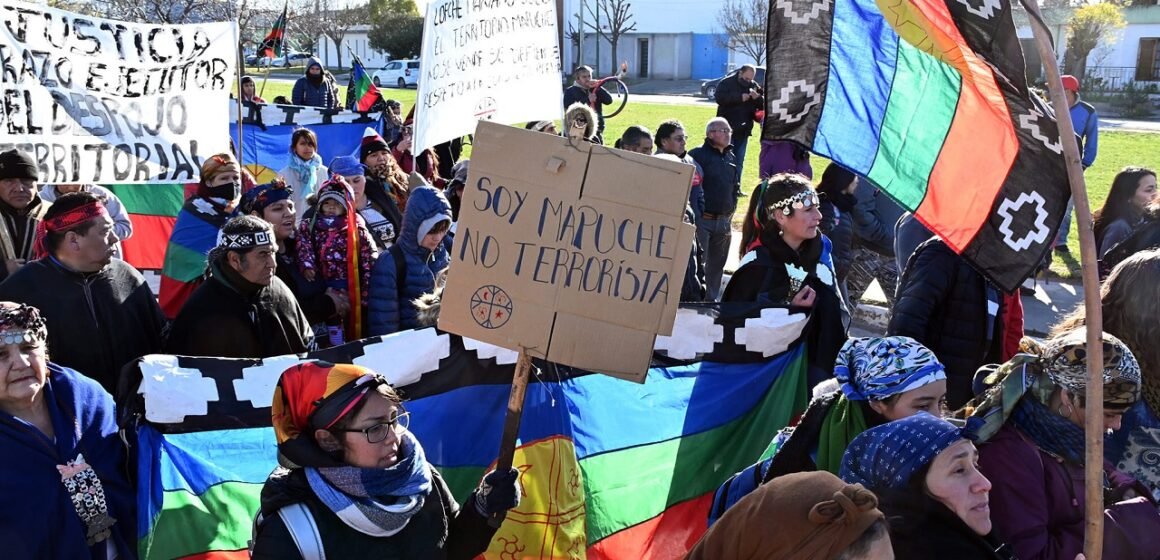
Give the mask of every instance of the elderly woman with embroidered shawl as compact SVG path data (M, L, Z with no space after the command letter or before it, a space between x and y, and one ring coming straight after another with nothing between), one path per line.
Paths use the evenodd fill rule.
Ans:
M1020 560L1071 560L1082 551L1085 521L1084 430L1087 343L1085 330L1080 327L1041 345L1024 338L1020 354L990 372L981 369L984 384L990 387L967 425L981 441L979 467L994 483L992 495L995 528L1005 537ZM1145 488L1104 461L1105 513L1104 558L1154 560L1160 548L1160 516L1150 498ZM1104 428L1118 430L1123 413L1139 399L1141 372L1130 350L1117 337L1103 333Z
M945 420L922 413L869 429L853 439L844 456L840 477L848 483L862 485L878 495L880 508L889 521L894 555L899 560L1015 560L1008 547L999 540L992 529L988 499L991 483L976 467L978 452L963 430Z
M365 368L352 365L309 362L291 367L282 374L273 396L272 417L278 443L280 464L263 487L252 558L259 559L321 558L362 559L470 559L485 551L496 530L487 519L518 505L520 495L516 470L488 473L461 510L438 471L426 461L423 447L409 428L409 416L396 393L383 377Z
M688 560L882 560L890 558L890 540L883 515L876 507L876 496L859 485L849 485L827 472L793 473L776 479L743 499L703 536L688 556Z
M127 456L118 435L113 400L97 382L77 372L50 362L46 351L47 327L36 307L0 301L0 458L0 542L4 542L4 558L70 559L130 559L136 557L135 542L134 495L125 469Z
M822 470L835 474L839 472L843 455L851 440L870 427L922 412L940 415L945 404L946 382L945 369L931 351L912 339L905 337L867 338L848 339L838 356L835 371L840 389L815 397L797 425L781 430L773 440L774 455L736 474L718 489L710 510L709 521L712 525L725 511L761 484L789 473Z

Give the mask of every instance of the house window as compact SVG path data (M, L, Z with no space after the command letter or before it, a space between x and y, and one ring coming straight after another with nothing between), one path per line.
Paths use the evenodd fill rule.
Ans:
M1153 81L1160 80L1160 38L1153 37L1140 39L1138 56L1135 79L1143 81Z

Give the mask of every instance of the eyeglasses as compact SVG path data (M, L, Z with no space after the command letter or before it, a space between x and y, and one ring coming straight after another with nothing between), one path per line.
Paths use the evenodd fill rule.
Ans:
M396 410L391 418L384 422L360 429L337 429L333 431L350 433L361 432L366 436L368 443L372 444L376 444L386 440L389 435L404 432L409 428L409 412L400 412Z
M684 135L674 135L669 137L670 140L679 142L684 141L688 138Z
M713 129L709 130L709 132L730 133L732 132L732 129L728 128L721 128L717 129Z

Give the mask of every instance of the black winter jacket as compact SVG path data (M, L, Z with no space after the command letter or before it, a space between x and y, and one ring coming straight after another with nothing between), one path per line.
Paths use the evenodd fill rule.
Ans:
M441 560L470 559L486 550L496 530L471 507L460 509L440 473L431 467L433 492L428 495L422 508L400 532L390 537L375 537L364 534L348 526L320 501L310 488L303 469L278 468L270 475L261 492L261 512L265 519L257 532L252 559L257 560L288 560L301 558L299 551L277 512L282 507L296 503L305 503L317 525L326 558L349 559L403 560L408 559Z
M736 72L720 81L715 93L715 99L718 105L717 116L725 118L733 129L732 138L747 138L753 134L755 112L764 106L764 96L744 101L741 99L743 93L757 93L760 86L753 82L742 84Z
M160 352L162 345L161 334L166 322L163 314L152 292L139 272L123 261L115 258L99 272L85 274L72 271L51 257L29 262L0 285L0 301L13 301L37 307L49 325L47 342L53 362L73 369L101 383L105 390L115 395L122 367L140 356Z
M820 231L830 239L832 246L832 257L838 280L843 281L847 277L851 268L854 236L852 218L853 205L846 202L853 203L851 195L839 195L836 199L829 196L824 196L819 208L822 216L819 226Z
M325 321L335 315L337 310L333 301L326 293L326 284L320 277L313 281L308 281L301 272L298 260L296 239L288 238L280 243L280 250L276 258L277 264L276 275L294 295L310 324L317 324Z
M1001 362L1002 320L1001 298L995 288L939 238L935 237L921 244L911 257L899 282L897 298L886 334L893 336L909 336L929 348L946 367L948 406L957 410L973 397L972 380L977 369L985 364ZM990 316L988 305L1000 306L994 316Z
M269 286L258 286L248 283L232 270L215 267L213 274L196 289L171 325L165 344L165 352L178 355L241 358L261 358L307 352L312 332L308 320L290 290L275 275Z
M603 106L612 104L613 100L610 93L602 87L596 89L596 104L593 108L597 115L598 120L597 127L597 136L601 137L605 127L605 119L603 113ZM589 90L577 85L573 85L565 89L563 100L564 109L566 110L572 105L578 103L589 106Z
M704 212L716 214L729 215L736 211L737 201L741 194L740 184L737 180L737 161L732 145L720 151L707 140L703 146L690 150L689 154L702 170L702 185L704 200Z
M890 529L892 546L896 560L1016 560L1010 546L1001 542L994 532L985 536L979 535L971 529L953 512L945 506L917 490L908 488L899 490L887 489L871 489L879 499L878 509L886 516Z
M899 204L865 180L854 192L857 202L852 212L852 225L856 243L872 250L881 255L889 257L895 256L894 239L894 227L905 211Z
M695 236L693 242L682 286L680 301L685 302L700 302L705 300L707 295L707 282L705 277L704 260L704 250ZM687 203L685 213L685 222L695 226L698 217Z

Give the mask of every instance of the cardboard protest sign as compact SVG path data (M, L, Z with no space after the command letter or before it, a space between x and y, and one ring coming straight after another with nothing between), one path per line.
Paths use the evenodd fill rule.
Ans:
M0 125L0 151L15 147L31 153L39 163L41 183L167 183L198 180L201 161L210 155L228 150L228 96L235 79L237 31L235 22L180 25L143 24L95 18L16 0L0 5Z
M694 170L689 165L482 121L476 131L470 173L461 204L449 277L442 299L439 328L509 349L525 349L530 355L563 364L641 381L649 365L657 334L670 335L696 228L682 221Z
M433 0L428 3L424 28L414 130L414 147L417 152L443 142L472 133L478 120L489 120L508 124L533 120L553 120L560 118L562 103L555 0Z

